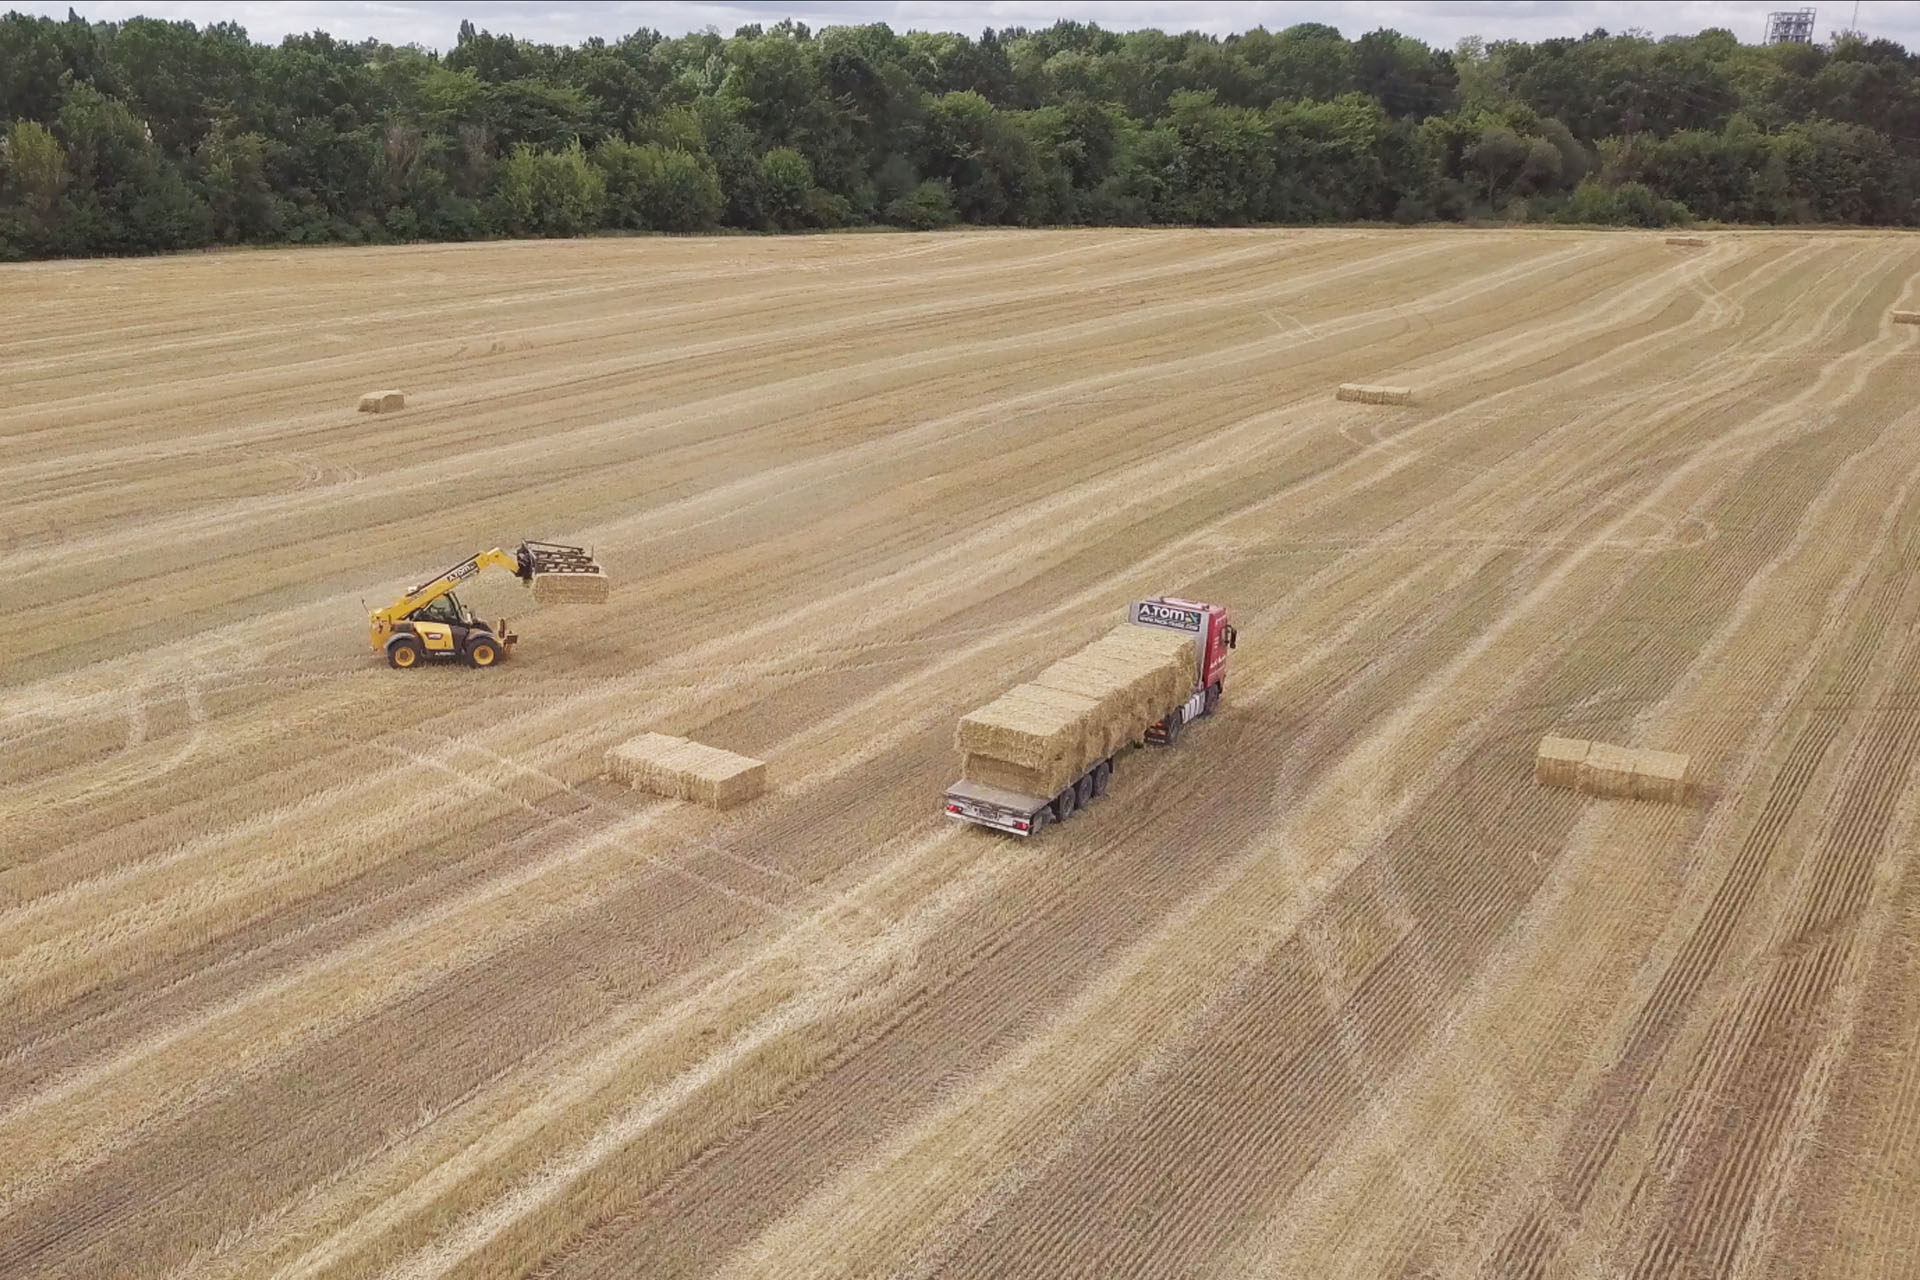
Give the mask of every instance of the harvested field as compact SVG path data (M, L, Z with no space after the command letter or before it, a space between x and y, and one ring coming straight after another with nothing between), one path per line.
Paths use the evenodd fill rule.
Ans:
M1681 255L1655 237L1569 231L1330 230L671 239L255 253L1 267L0 538L9 568L0 655L0 1277L23 1278L922 1276L1905 1277L1920 1241L1920 435L1912 331L1886 317L1920 303L1920 237L1728 231ZM1160 591L1231 604L1240 638L1222 709L1172 749L1127 755L1105 800L1033 843L951 826L939 811L960 716L1042 673ZM478 550L529 537L592 546L618 588L604 608L546 608L503 573L462 595L521 635L510 663L391 671L367 650L365 608ZM645 795L603 774L608 749L654 730L778 762L765 798L724 814ZM1607 803L1531 780L1545 735L1687 753L1697 789L1690 804ZM1419 404L1388 415L1326 394L1354 376L1418 387ZM354 414L359 387L407 387L404 414Z

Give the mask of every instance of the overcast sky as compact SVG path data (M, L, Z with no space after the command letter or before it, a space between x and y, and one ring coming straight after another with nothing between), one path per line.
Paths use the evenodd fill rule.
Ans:
M1521 2L1384 0L1374 3L1297 3L1280 0L1011 0L888 2L881 0L707 0L676 4L653 0L508 0L492 3L443 0L122 0L0 0L0 7L63 17L70 6L90 19L114 20L140 15L205 22L238 20L256 41L276 42L287 33L321 28L350 41L368 37L441 49L450 47L463 16L485 28L543 42L572 43L596 35L611 39L645 26L676 35L712 26L727 34L745 23L795 18L814 26L885 21L898 30L950 30L976 34L982 27L1045 26L1063 17L1117 29L1145 27L1225 33L1262 25L1273 31L1303 21L1327 22L1352 37L1385 25L1446 48L1465 35L1532 40L1635 27L1662 35L1724 26L1745 41L1759 42L1769 10L1804 7L1789 0L1745 4L1715 0ZM1857 24L1864 33L1920 49L1920 0L1861 0ZM1816 38L1823 40L1854 21L1855 5L1849 0L1817 7Z

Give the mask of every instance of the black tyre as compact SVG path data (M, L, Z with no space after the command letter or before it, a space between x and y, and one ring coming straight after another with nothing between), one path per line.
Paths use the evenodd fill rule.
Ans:
M1204 714L1211 715L1218 709L1223 696L1222 685L1217 682L1208 688L1205 705Z
M1177 746L1183 733L1185 725L1185 710L1184 706L1171 713L1165 720L1165 745L1169 747Z
M423 653L419 644L414 638L402 636L395 639L389 643L386 650L387 658L390 666L396 669L407 669L419 665Z
M1050 816L1050 808L1044 807L1030 817L1029 821L1028 836L1030 837L1039 835L1048 824Z
M483 669L495 665L501 657L501 648L492 637L478 637L469 642L465 655L468 665L478 669Z
M1074 788L1075 796L1075 803L1077 808L1084 808L1088 805L1095 795L1093 771L1090 771L1079 779Z
M1092 772L1092 794L1096 797L1106 794L1109 787L1112 771L1112 764L1110 760L1100 762Z
M1064 823L1076 810L1076 793L1075 788L1070 786L1059 794L1053 802L1052 809L1055 819Z

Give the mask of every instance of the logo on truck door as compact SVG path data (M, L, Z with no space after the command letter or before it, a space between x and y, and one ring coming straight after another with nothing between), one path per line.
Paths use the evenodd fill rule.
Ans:
M1196 632L1201 631L1203 615L1201 611L1178 607L1159 602L1143 601L1135 605L1135 620L1140 623Z

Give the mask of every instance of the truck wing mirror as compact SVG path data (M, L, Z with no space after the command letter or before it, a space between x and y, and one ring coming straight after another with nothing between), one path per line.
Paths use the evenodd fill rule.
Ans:
M1229 625L1224 632L1224 636L1227 647L1231 650L1237 648L1237 630Z

